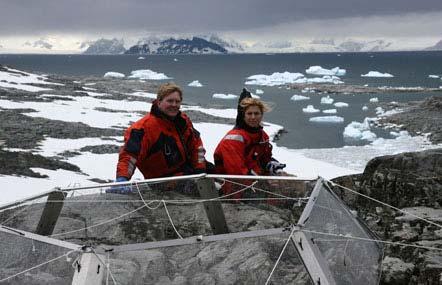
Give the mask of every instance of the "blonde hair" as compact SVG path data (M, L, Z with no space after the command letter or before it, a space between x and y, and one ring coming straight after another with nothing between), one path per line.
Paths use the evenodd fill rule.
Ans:
M161 101L163 99L170 94L174 92L178 92L180 96L180 97L182 101L183 92L182 90L179 86L174 83L165 83L160 86L157 93L157 99Z
M270 111L270 107L266 104L261 101L261 100L254 98L245 98L240 102L240 106L244 111L244 113L247 109L248 108L252 106L256 106L260 109L261 113L267 112Z

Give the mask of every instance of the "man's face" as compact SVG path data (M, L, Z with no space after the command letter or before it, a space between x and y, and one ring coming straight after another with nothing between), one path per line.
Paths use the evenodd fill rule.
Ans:
M175 117L178 113L180 109L181 103L181 98L179 92L175 91L175 92L171 93L158 102L158 106L161 111L165 114L170 117Z
M263 117L263 115L259 107L257 106L250 106L245 110L244 119L245 123L249 126L255 128L259 127Z

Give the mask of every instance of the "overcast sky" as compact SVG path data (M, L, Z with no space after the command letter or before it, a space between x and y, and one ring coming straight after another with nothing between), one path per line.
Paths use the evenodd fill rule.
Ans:
M83 35L113 35L119 37L147 33L212 33L227 34L239 37L259 38L260 34L267 37L283 38L290 32L292 37L301 35L314 37L323 36L352 36L361 34L377 36L408 35L442 37L442 0L268 0L148 0L0 0L0 37L27 36L44 36L50 34Z

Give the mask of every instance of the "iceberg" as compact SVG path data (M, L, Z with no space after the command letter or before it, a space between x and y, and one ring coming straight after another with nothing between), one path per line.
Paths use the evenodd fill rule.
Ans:
M146 58L141 56L136 59L142 60Z
M320 103L323 104L332 104L334 101L334 99L332 98L329 97L331 96L325 96L327 97L322 97Z
M365 118L363 122L364 123L353 121L345 127L343 134L345 140L346 139L359 140L364 140L373 141L378 137L374 133L370 131L370 120L369 118Z
M293 95L290 99L290 100L294 101L309 100L310 98L310 97L299 95L295 95L297 94Z
M320 66L310 66L309 68L304 71L308 74L319 75L326 75L333 76L331 75L338 76L343 76L346 74L346 70L345 69L341 69L338 67L336 67L332 69L327 69L323 68Z
M255 93L258 94L264 94L264 91L260 89L256 89Z
M368 109L368 107L364 105L362 108L363 111L367 111Z
M253 85L272 86L285 85L283 84L295 83L295 81L301 78L304 78L304 75L300 73L291 73L286 71L282 73L276 72L270 75L266 75L262 74L254 75L247 77L248 81L245 82L246 85Z
M439 75L428 75L429 79L430 78L438 79L439 77Z
M348 103L342 102L337 102L333 105L336 107L340 108L344 107L348 107L349 105Z
M308 105L307 107L302 109L303 112L306 113L317 113L321 111L319 109L315 109L313 105Z
M106 72L103 77L106 78L124 78L125 76L124 74L116 72Z
M130 74L129 78L137 78L141 80L159 80L172 79L163 73L158 73L154 71L147 69L144 70L139 70L131 71L131 76Z
M326 114L336 114L337 112L337 110L335 109L329 109L321 111Z
M369 102L374 103L380 102L379 101L377 97L372 97L374 98L370 98L369 101Z
M309 119L310 122L325 123L342 123L344 122L344 118L343 117L335 116L321 116L317 117L313 117Z
M388 78L395 77L391 74L387 73L383 73L376 71L370 71L366 74L362 74L361 77L383 77Z
M221 99L225 99L229 100L230 99L234 99L238 98L238 96L233 94L228 94L216 93L212 95L212 98Z
M191 82L187 85L190 87L202 87L203 85L197 80Z

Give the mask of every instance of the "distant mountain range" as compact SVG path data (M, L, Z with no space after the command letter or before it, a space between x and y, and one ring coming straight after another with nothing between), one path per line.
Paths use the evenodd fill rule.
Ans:
M354 39L338 40L332 38L314 39L309 42L295 41L282 41L258 42L251 44L242 44L232 40L227 40L215 35L198 35L200 36L182 37L154 37L143 38L137 41L136 44L127 46L122 39L100 39L96 41L81 43L80 49L84 50L83 54L137 54L141 55L156 54L164 54L168 55L183 54L215 54L238 53L282 53L305 52L374 52L387 51L416 50L403 48L402 44L391 40L380 39L370 40L358 40ZM434 45L435 46L419 48L417 50L442 50L442 40ZM34 47L36 45L42 46L44 43L33 43Z

